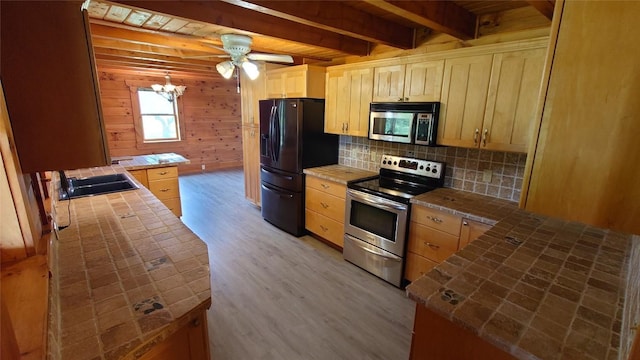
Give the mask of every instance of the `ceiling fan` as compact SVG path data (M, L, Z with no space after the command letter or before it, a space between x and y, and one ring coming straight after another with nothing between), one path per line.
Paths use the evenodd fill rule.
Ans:
M259 76L259 71L257 65L253 61L263 61L289 63L293 63L293 58L289 55L258 53L251 52L252 38L246 35L232 34L223 34L221 37L223 48L215 47L224 51L229 55L221 55L218 57L229 57L231 59L217 64L216 69L223 77L227 79L231 78L236 67L242 68L250 79L253 80Z

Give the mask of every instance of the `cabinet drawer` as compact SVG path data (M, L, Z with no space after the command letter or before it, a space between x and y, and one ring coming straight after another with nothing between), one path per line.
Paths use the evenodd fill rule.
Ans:
M313 233L318 235L327 240L341 247L344 245L344 225L342 222L338 222L329 218L319 214L312 210L306 209L305 212L305 225L306 229Z
M344 223L345 211L345 200L322 192L314 188L307 187L306 191L305 206L307 208L341 223Z
M412 207L411 221L454 235L457 237L460 235L460 230L462 221L461 217L449 214L445 212L420 206Z
M410 251L428 258L439 263L441 262L458 250L459 237L440 231L428 227L414 222L410 222L408 251Z
M148 181L150 181L171 178L178 178L178 168L175 166L171 167L167 167L159 168L147 169L147 173Z
M343 199L347 198L346 197L346 185L323 179L311 176L306 176L306 186L310 187Z
M160 199L165 206L170 210L177 216L179 217L182 215L181 208L181 203L180 198L171 198L167 199Z
M159 199L166 199L179 197L179 186L177 178L171 179L149 181L149 190Z
M405 267L405 279L406 279L412 282L420 277L437 265L437 263L426 258L411 252L407 252Z

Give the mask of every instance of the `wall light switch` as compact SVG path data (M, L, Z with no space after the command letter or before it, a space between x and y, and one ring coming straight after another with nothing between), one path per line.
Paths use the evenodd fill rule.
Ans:
M485 182L491 182L492 178L492 170L488 169L484 169L486 170L483 170L483 174L482 181Z

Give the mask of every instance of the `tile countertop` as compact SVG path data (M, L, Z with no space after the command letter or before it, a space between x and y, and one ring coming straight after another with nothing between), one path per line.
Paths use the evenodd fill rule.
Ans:
M349 182L378 176L378 173L336 164L334 165L330 165L318 167L304 169L305 174L325 179L346 185Z
M185 164L189 164L191 161L176 153L164 153L160 154L154 154L133 156L111 157L112 163L116 163L124 167L128 170L136 170L161 167Z
M211 305L210 278L207 245L191 231L146 188L90 197L76 198L70 202L53 199L54 218L59 227L69 224L68 211L71 215L70 226L58 232L58 241L53 241L51 255L52 284L50 288L49 343L50 359L135 359ZM91 176L125 171L123 164L82 170L67 171L67 176Z
M517 209L513 203L449 189L442 189L417 197L414 203L480 219L489 224L495 224L489 231L409 285L406 290L410 298L518 358L525 359L617 359L620 348L621 328L628 279L627 275L632 246L632 242L640 241L639 237L538 215ZM483 197L489 202L481 204Z

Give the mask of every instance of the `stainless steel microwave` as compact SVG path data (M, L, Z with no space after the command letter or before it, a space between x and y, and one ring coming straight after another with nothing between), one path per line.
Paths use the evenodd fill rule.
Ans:
M440 102L395 102L393 103L370 103L370 111L369 138L375 140L432 146L436 146L436 141L438 122L438 118Z

